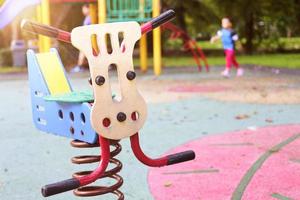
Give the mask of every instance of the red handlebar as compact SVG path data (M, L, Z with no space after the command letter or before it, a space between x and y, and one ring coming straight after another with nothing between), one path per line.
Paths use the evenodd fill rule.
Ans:
M46 36L53 38L56 38L57 40L69 43L71 43L71 35L69 32L47 25L23 19L21 23L21 28L31 33L38 34Z
M27 31L35 34L39 34L57 39L57 40L69 43L71 43L71 36L70 32L64 31L60 29L47 25L23 19L21 23L21 28ZM154 29L173 19L175 16L175 12L172 10L168 10L157 17L142 25L141 26L141 30L142 34L145 34Z
M170 21L175 18L175 12L173 10L169 10L154 18L150 20L150 21L146 23L141 25L141 30L142 34L145 34L162 25Z

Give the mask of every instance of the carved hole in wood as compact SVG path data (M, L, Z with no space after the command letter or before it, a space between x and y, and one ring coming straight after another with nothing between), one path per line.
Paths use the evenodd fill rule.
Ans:
M119 32L118 35L119 43L121 50L122 53L124 53L126 49L124 41L124 32Z
M139 113L136 111L135 111L131 113L131 119L134 121L138 120L139 116Z
M92 34L91 37L91 43L93 55L96 57L97 56L100 54L100 51L97 40L97 34Z
M102 122L103 126L107 128L109 128L111 126L111 122L109 118L104 118Z
M114 96L113 100L117 102L120 102L122 99L122 95L120 85L118 74L118 68L116 64L110 64L108 73L110 85L111 86L112 96Z
M108 54L112 54L113 50L112 48L111 37L109 33L105 34L105 39L107 52Z

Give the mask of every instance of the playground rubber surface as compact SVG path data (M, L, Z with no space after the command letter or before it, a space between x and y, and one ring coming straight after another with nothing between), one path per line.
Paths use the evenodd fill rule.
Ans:
M207 137L191 142L174 149L167 153L172 153L182 151L189 149L194 149L198 155L195 161L160 169L151 169L148 176L150 187L155 199L179 199L183 200L196 199L207 199L211 200L230 199L236 200L241 199L271 199L275 196L281 195L289 199L300 199L300 171L299 167L300 161L300 125L285 125L283 126L272 126L256 129L258 130L246 130L228 133L217 136Z
M272 87L290 88L300 94L297 84L299 79L292 75L286 75L278 76L268 72L258 73L246 71L248 75L241 79L223 79L219 77L220 68L216 68L209 74L203 74L185 72L179 73L167 73L158 78L151 75L138 76L137 80L142 94L148 103L148 120L140 133L141 145L147 155L154 157L164 154L170 150L175 151L186 148L195 150L197 154L197 161L156 169L151 169L138 162L132 153L128 139L122 140L123 150L117 158L123 162L123 168L120 174L124 179L124 184L120 190L124 193L127 199L145 200L152 199L174 199L172 192L160 193L160 191L173 191L180 183L183 187L188 187L184 193L178 193L178 198L183 199L204 184L199 191L199 199L212 199L206 195L227 195L229 200L235 190L243 191L243 198L252 200L251 191L256 191L268 199L299 198L299 146L300 118L299 120L300 107L297 103L295 95L290 97L296 101L283 104L277 93ZM89 154L99 154L97 149L88 149L80 150L70 147L70 139L55 136L37 131L34 127L31 118L31 109L28 84L26 77L17 76L6 80L0 79L1 102L0 107L0 200L28 200L43 199L40 193L40 188L44 185L68 178L76 171L94 169L97 165L87 165L77 166L70 163L71 156ZM180 86L196 85L213 86L219 85L229 88L225 91L210 92L169 92L169 88ZM267 96L254 100L247 96L236 95L234 91L242 91L243 87L247 89L254 87L259 88L253 92L259 94L261 88L266 88ZM71 82L77 90L90 89L87 80L88 74L72 76ZM63 200L80 199L73 196L72 192L61 194L47 199L54 200ZM102 197L93 197L87 199L116 199L111 195L106 195ZM102 184L113 183L109 180L103 180L96 183ZM258 80L275 81L266 85ZM277 95L277 99L271 101L270 95ZM152 180L158 180L154 185ZM291 94L279 93L287 96Z

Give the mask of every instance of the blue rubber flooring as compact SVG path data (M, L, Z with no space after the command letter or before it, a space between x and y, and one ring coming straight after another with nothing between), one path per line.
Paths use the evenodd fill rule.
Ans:
M43 199L40 193L40 189L43 185L70 178L73 172L95 168L97 165L86 165L78 166L70 163L70 157L85 154L99 154L98 149L88 149L80 150L72 148L69 144L69 139L42 133L35 129L31 120L31 108L29 95L28 82L24 80L14 80L0 81L0 128L0 200L32 200ZM167 103L148 104L149 118L140 133L141 144L145 152L149 155L155 157L160 155L172 148L197 138L204 137L215 134L221 134L229 131L273 125L300 123L300 105L266 105L225 102L199 97ZM145 200L152 199L147 183L147 167L137 161L132 153L128 138L121 141L123 149L118 157L123 163L123 169L120 174L124 177L124 183L121 189L127 199ZM71 192L47 198L51 200L59 200L82 199L74 196ZM78 78L73 82L79 87L86 83L86 78ZM115 199L111 194L101 197L94 197L86 199ZM241 120L234 119L239 114L248 114L249 118ZM99 184L113 184L111 180L102 180ZM272 118L272 123L265 121Z

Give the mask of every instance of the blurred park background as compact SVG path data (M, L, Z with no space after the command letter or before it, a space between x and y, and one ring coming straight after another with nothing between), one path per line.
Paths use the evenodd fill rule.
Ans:
M141 164L135 159L128 140L121 140L122 151L119 156L124 165L121 174L124 179L124 183L121 189L128 199L148 200L153 199L240 199L231 197L239 186L251 179L247 173L261 161L267 161L253 178L256 184L248 188L248 193L257 196L250 198L244 195L243 199L300 199L299 187L300 173L300 134L299 117L300 105L300 0L161 0L162 11L169 9L175 9L177 16L173 22L192 37L203 50L211 67L209 73L199 73L195 61L180 39L170 39L171 31L162 31L163 61L164 73L160 76L153 75L152 70L144 73L137 69L138 86L148 105L149 117L141 132L141 143L145 151L155 158L171 149L185 147L196 150L197 159L193 162L189 162L181 168L160 168L156 171ZM40 186L72 176L73 171L94 169L96 165L84 165L76 166L70 163L70 158L86 152L90 155L99 155L98 149L75 150L69 146L70 138L58 137L48 134L42 134L33 126L31 110L37 107L31 105L25 55L27 47L37 50L38 36L19 30L21 18L36 20L37 10L36 6L29 6L0 31L0 89L1 93L0 116L0 151L4 152L0 157L0 200L26 200L41 199ZM224 53L221 42L211 44L210 39L221 27L222 17L230 17L240 39L236 44L237 58L245 70L245 76L224 79L220 74L225 64ZM65 0L65 4L58 0L51 0L59 3L50 4L51 25L67 31L81 25L84 19L82 11L83 0ZM78 50L71 45L52 39L52 47L57 48L64 65L68 71L77 64ZM86 91L91 89L88 79L91 75L86 69L83 73L69 74L72 85L77 91ZM13 57L14 40L24 41L27 46L23 50L24 65L14 66ZM149 68L153 65L152 33L149 33L148 39ZM78 199L71 192L51 197L52 200L63 200ZM39 0L0 0L0 13L6 1L27 3ZM135 48L134 57L135 67L139 68L139 43ZM111 83L113 91L119 87L116 75ZM126 0L126 2L143 2L148 0ZM281 150L281 146L289 144L288 149ZM3 19L0 14L0 27ZM288 142L298 139L295 143ZM51 57L47 64L52 62ZM185 143L189 146L180 146ZM268 163L267 156L271 158ZM100 199L96 197L88 199Z
M230 17L234 25L234 29L238 32L240 39L236 45L239 57L239 63L246 65L251 65L268 66L284 68L300 68L300 55L298 54L300 50L300 0L264 0L260 1L242 0L230 1L232 0L190 0L186 1L174 0L162 0L162 9L168 9L172 8L177 12L177 16L174 23L184 30L188 32L191 37L195 39L206 55L211 66L220 65L224 65L223 51L221 43L211 44L209 41L210 37L215 34L220 27L220 19L225 16ZM25 68L13 68L10 46L13 37L21 38L27 40L34 41L37 36L19 31L17 36L11 33L14 26L18 26L21 18L35 19L35 7L33 6L26 9L17 17L13 23L0 30L0 72L7 72L23 70ZM50 4L56 12L51 12L51 21L53 26L69 31L73 28L82 24L84 17L81 12L81 3L63 3L61 4ZM163 53L164 51L163 64L166 67L179 67L196 65L191 55L185 51L181 40L168 40L170 32L166 31L163 35ZM73 46L54 41L56 47L59 47L59 51L66 66L69 67L76 65L78 51ZM151 56L151 41L148 50ZM179 59L173 60L174 54ZM4 0L0 0L0 5L3 4ZM136 65L140 64L136 59ZM147 40L151 40L150 36Z

